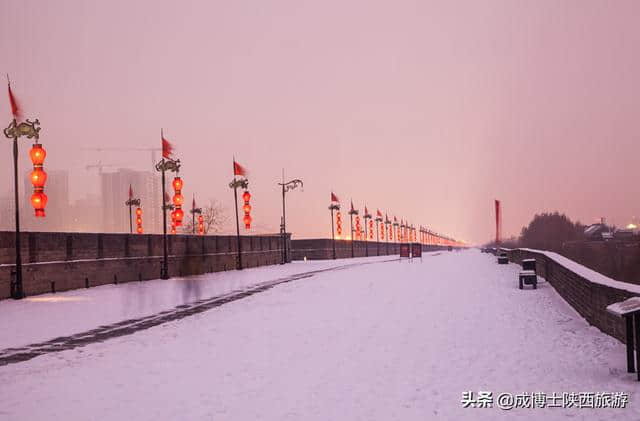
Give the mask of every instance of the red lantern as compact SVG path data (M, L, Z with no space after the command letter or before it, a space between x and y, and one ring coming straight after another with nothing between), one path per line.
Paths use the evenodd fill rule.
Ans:
M43 164L46 157L46 152L42 145L37 143L32 146L29 154L33 164L34 168L30 175L31 181L34 187L34 192L31 198L31 203L35 210L35 217L45 217L45 209L48 198L44 192L44 188L48 174L43 169Z
M142 234L143 233L142 222L142 210L139 206L135 211L136 217L136 221L137 227L136 231L138 234Z
M200 214L198 217L198 231L199 235L203 235L204 233L204 219L202 215Z
M336 230L337 236L339 239L342 235L342 224L341 213L342 212L338 211L336 213Z
M172 183L174 190L178 193L182 190L183 186L183 182L181 178L177 176L175 176L173 181Z
M172 218L174 219L175 227L181 226L184 216L184 212L181 208L184 201L184 197L181 193L183 186L183 182L180 177L176 176L172 183L175 193L173 198L173 202L175 209L172 213ZM171 231L175 231L174 227Z
M178 208L176 208L175 212L174 210L175 220L175 225L177 226L181 226L184 216L184 212L182 209Z
M247 191L245 191L242 196L243 202L244 200L243 210L245 215L244 216L243 221L247 230L249 230L251 226L252 219L250 215L251 209L252 209L250 205L251 194Z

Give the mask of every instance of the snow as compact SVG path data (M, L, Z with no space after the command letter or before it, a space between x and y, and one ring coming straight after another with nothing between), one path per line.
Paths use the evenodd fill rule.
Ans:
M637 285L615 280L586 267L555 252L544 251L535 249L521 248L520 250L528 251L538 253L544 255L590 282L610 287L627 291L636 294L640 294L640 285Z
M105 285L53 294L45 294L29 297L20 301L6 300L0 301L0 348L18 347L59 337L83 332L100 326L150 315L202 298L218 296L254 285L263 281L307 271L319 270L361 261L365 259L337 259L339 260L295 262L285 265L266 266L235 271L210 273L198 276L172 278L168 280L157 280ZM369 259L387 260L394 257L381 256Z
M636 401L638 386L634 374L627 374L624 345L587 324L545 281L535 290L518 290L519 264L497 265L492 256L472 251L433 253L422 260L381 262L318 273L215 308L205 312L117 338L0 367L0 383L6 386L0 396L0 419L47 420L51 419L220 420L458 420L543 419L636 420L640 402ZM460 402L465 391L502 393L629 392L629 406L625 409L519 409L506 412L497 408L463 408ZM206 275L203 283L219 284L238 276L247 284L290 273L300 273L312 266L335 265L340 262L309 262L268 268ZM102 307L101 298L120 285L81 292L94 294L91 308ZM34 303L17 303L25 320L29 320ZM55 305L86 308L87 301L62 301Z
M617 302L607 306L607 310L611 313L621 317L625 315L630 313L634 313L640 311L640 297L632 297L628 299L620 302Z

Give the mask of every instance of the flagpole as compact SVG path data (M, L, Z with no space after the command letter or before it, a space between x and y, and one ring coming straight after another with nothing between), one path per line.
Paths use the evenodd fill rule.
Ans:
M237 237L237 269L242 271L242 261L241 240L239 228L239 216L238 212L237 189L237 184L235 174L235 157L233 160L233 169L234 177L233 181L234 191L234 199L236 219Z
M19 195L18 192L18 136L16 131L13 140L14 181L14 191L15 213L15 243L16 247L15 251L16 259L16 264L15 285L12 285L11 291L12 293L12 298L22 299L24 295L22 277L22 271L20 233ZM17 123L15 117L13 120L13 126L16 127Z
M380 221L376 217L376 229L377 249L377 253L378 257L380 255L380 251L379 249L380 245L379 230L379 225Z

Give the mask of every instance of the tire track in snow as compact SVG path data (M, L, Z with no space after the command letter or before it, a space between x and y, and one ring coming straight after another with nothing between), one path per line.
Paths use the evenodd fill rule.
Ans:
M128 335L166 323L204 312L230 302L236 301L270 289L281 284L312 277L320 273L347 269L352 267L370 264L398 261L398 258L368 262L351 263L330 268L314 270L259 283L249 287L218 296L199 300L188 304L184 304L152 315L139 318L130 319L107 325L73 335L60 337L47 341L16 348L8 348L0 351L0 366L27 361L41 355L79 348L93 343L102 342L110 339Z

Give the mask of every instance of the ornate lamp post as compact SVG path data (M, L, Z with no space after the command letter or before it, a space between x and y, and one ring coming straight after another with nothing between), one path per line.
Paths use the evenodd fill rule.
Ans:
M162 198L163 224L163 260L161 270L161 279L169 279L168 266L168 255L167 232L167 217L166 213L168 209L173 209L173 204L167 204L165 184L166 180L165 173L167 171L178 173L181 165L179 159L173 159L170 157L172 148L169 142L164 139L162 129L161 130L161 135L163 147L163 158L155 166L157 171L161 172Z
M286 264L287 260L286 233L286 215L285 196L286 192L296 189L299 185L303 189L303 181L299 179L294 179L287 182L284 181L284 168L283 173L282 183L278 183L282 188L282 231L281 229L282 237L282 264Z
M23 136L29 139L33 138L37 141L32 151L39 149L40 153L36 152L31 154L34 163L34 167L41 164L46 154L38 143L40 130L38 118L31 122L28 118L24 122L18 123L17 120L19 112L9 86L9 94L14 118L8 127L4 129L5 136L13 141L14 188L15 216L15 254L16 258L15 271L15 277L12 281L10 287L10 293L12 298L17 299L25 298L22 279L21 251L20 238L20 224L18 186L18 139ZM44 206L46 205L47 197L42 191L38 190L32 197L32 203L36 209L36 216L44 216ZM43 186L46 179L46 174L35 178L36 168L31 177L35 188L39 189ZM38 158L38 165L33 158ZM41 169L40 172L44 173Z
M333 259L336 259L335 233L334 226L334 211L339 211L340 209L340 205L337 197L332 191L331 198L332 200L329 207L327 208L330 210L331 214L331 219L332 239Z
M359 211L354 208L353 203L351 200L351 207L348 213L349 213L350 217L351 240L351 256L353 259L354 255L354 244L355 238L353 224L353 216L359 214Z
M379 229L379 225L381 224L383 220L382 215L379 210L377 210L376 219L375 217L376 227L376 232L377 252L378 257L379 255L380 242Z
M248 178L241 178L246 176L246 170L242 166L235 162L235 158L233 161L233 166L234 176L233 180L229 183L229 187L234 190L234 200L236 217L237 239L237 269L242 271L242 250L240 233L239 228L239 223L237 189L239 187L246 190L248 187ZM242 177L236 180L236 176ZM250 219L249 224L250 226Z
M129 197L127 201L126 200L125 205L129 207L129 215L130 229L130 233L133 233L133 224L132 209L135 205L135 207L139 207L140 205L140 199L138 198L133 198L133 191L131 186L130 184L129 191Z
M386 242L388 242L390 237L390 232L389 232L391 224L391 222L389 219L387 214L385 212L385 218L384 222L386 235L385 238L386 238Z
M367 245L368 239L367 229L368 219L372 219L372 216L368 211L367 207L365 205L365 212L363 216L364 220L364 225L365 231L364 229L365 249L365 256L368 257L368 243Z
M394 220L392 225L393 227L393 231L395 234L395 242L397 243L399 240L399 236L398 229L399 225L395 216L394 215Z
M189 211L192 215L192 233L195 234L195 225L196 227L195 220L195 216L196 214L201 215L202 213L202 208L196 208L196 206L195 197L193 197L191 210Z

